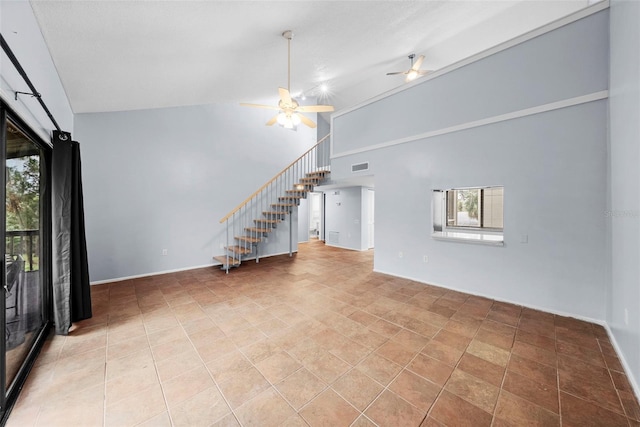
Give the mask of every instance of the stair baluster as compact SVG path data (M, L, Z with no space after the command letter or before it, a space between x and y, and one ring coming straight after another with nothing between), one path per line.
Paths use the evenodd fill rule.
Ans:
M289 216L289 256L293 256L293 208L299 205L301 199L306 197L307 193L327 177L330 172L329 157L329 134L310 149L250 196L246 200L219 221L225 223L226 243L224 256L213 257L222 264L221 268L228 274L231 267L236 267L240 265L243 259L255 252L255 259L258 264L260 257L259 247L262 240L268 236L287 215Z

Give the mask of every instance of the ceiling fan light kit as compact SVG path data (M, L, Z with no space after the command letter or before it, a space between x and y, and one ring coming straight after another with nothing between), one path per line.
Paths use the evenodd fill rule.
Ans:
M405 71L387 73L387 75L397 75L401 74L405 75L405 82L409 82L414 80L418 77L432 72L432 70L421 70L420 67L425 58L424 55L420 55L414 63L415 54L409 54L408 57L411 64L409 69Z
M277 106L257 104L241 103L242 106L277 110L280 111L265 124L271 126L277 123L287 129L295 129L301 123L311 128L315 128L317 126L315 122L301 113L306 112L311 113L316 112L329 112L334 111L334 107L329 105L300 106L298 102L292 98L290 91L291 65L291 41L294 33L290 30L286 30L281 34L287 40L288 46L288 59L287 88L279 88L279 92L280 98ZM305 100L306 98L303 92L300 97Z

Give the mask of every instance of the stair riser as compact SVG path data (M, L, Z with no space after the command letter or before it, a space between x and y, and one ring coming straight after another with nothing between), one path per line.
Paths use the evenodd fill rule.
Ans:
M221 270L227 271L232 268L237 267L241 265L243 257L255 253L258 261L258 245L263 239L267 237L272 230L276 228L278 223L285 220L287 215L291 214L294 207L299 206L301 199L306 199L309 192L313 191L314 187L324 181L329 173L329 171L317 171L308 173L295 184L294 189L286 190L284 195L277 197L278 203L274 203L270 205L271 211L262 211L263 218L253 220L257 227L245 227L246 236L238 236L234 237L238 245L224 248L229 254L229 258L222 256L217 256L213 258L221 263Z
M240 256L250 254L253 252L253 249L248 247L247 248L240 246L235 246L233 247L226 247L225 249L231 254L232 254L237 257Z

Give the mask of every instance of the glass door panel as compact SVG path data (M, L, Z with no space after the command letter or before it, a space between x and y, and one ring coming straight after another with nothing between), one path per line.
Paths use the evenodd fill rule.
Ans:
M42 191L42 170L43 152L30 138L8 120L6 124L5 207L5 335L6 362L5 391L9 389L34 344L39 332L44 325L43 306L43 287L41 263L42 255L42 214L43 210Z

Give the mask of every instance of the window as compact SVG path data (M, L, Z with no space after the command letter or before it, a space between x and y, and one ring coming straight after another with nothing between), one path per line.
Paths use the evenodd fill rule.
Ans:
M446 191L446 209L447 227L479 228L486 229L503 230L503 187L487 187L483 188L453 189Z
M504 186L491 186L489 187L475 187L433 191L433 232L432 236L436 239L447 240L456 240L495 245L503 245L503 210Z

